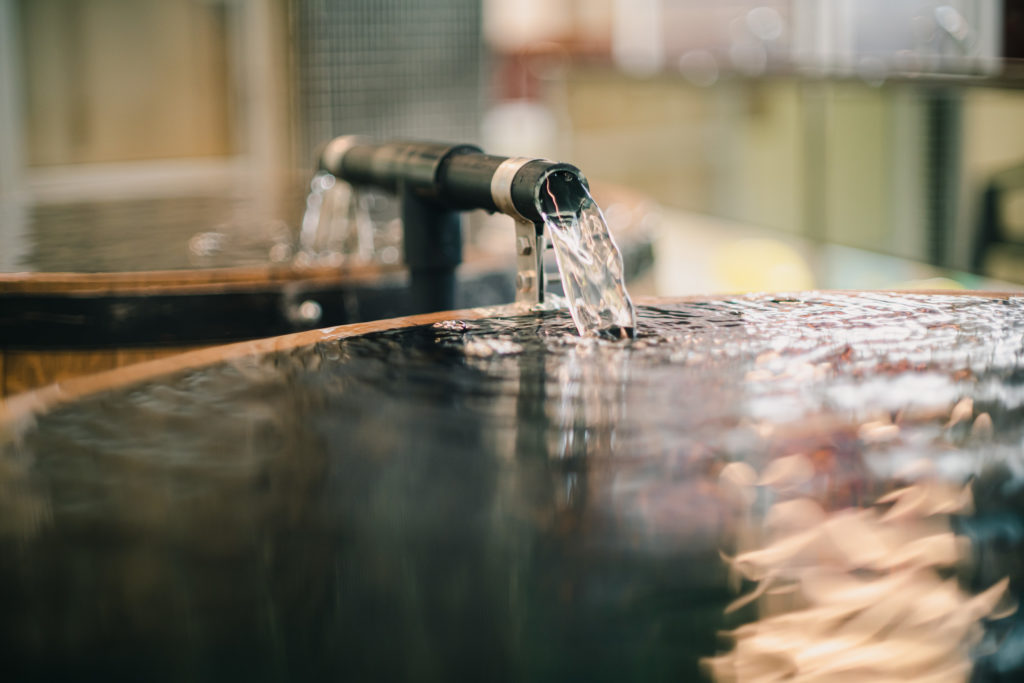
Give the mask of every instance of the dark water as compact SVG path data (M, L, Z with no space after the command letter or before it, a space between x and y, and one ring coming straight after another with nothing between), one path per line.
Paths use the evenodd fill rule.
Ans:
M907 466L930 461L935 479L974 487L976 508L949 521L971 549L955 575L966 594L1009 576L1012 601L1019 597L1024 569L1024 301L969 297L809 294L791 298L763 296L638 308L638 338L620 343L578 338L566 312L449 323L328 342L295 353L231 362L83 400L41 416L0 449L0 663L10 680L692 680L702 675L698 659L730 649L717 632L759 618L756 606L724 614L737 593L719 553L734 554L778 494L757 486L750 518L743 518L718 477L725 465L744 462L759 473L780 456L804 453L815 469L798 487L828 512L866 506L907 479ZM976 680L1017 680L1024 669L1024 627L1012 617L984 625L985 647L972 649ZM949 417L966 397L973 405L954 422Z

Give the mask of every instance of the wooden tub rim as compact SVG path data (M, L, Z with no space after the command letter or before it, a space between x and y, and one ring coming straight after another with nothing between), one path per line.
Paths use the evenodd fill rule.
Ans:
M217 294L237 291L276 290L291 284L359 284L372 283L384 278L406 278L408 269L402 264L343 264L338 266L321 265L311 266L276 265L194 269L84 273L72 272L20 272L0 273L0 298L6 295L94 296L175 294ZM471 252L461 265L464 271L471 273L508 266L512 263L512 257Z
M272 354L320 343L402 328L428 325L449 320L475 320L490 317L522 315L529 313L516 304L437 312L329 327L260 339L210 347L65 380L0 400L0 443L15 437L31 424L33 417L78 399L183 372L196 370L219 363ZM1009 299L1024 298L1024 292L1009 292L962 290L809 290L798 292L747 293L741 294L712 294L662 297L637 297L634 302L640 306L654 306L688 302L717 301L767 295L781 297L809 297L830 293L847 294L912 295Z

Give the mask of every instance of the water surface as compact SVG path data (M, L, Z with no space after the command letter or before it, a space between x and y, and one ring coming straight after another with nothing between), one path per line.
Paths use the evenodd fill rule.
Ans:
M12 679L282 680L692 680L711 671L700 659L732 652L733 643L719 632L768 618L763 600L726 614L729 603L754 588L723 560L767 545L765 515L785 499L811 500L829 520L849 509L867 509L898 486L933 482L974 490L974 508L930 517L928 523L968 540L959 565L939 570L969 597L1008 577L1010 600L1020 596L1024 550L1024 301L984 297L814 293L790 297L756 296L639 307L636 339L615 341L579 337L567 312L449 322L321 343L296 352L221 364L94 396L43 415L0 449L0 639ZM1022 670L1021 623L1014 618L980 623L987 646L964 644L964 656L979 680L1013 680ZM773 463L798 455L811 465L789 485L729 479L738 464L763 477Z

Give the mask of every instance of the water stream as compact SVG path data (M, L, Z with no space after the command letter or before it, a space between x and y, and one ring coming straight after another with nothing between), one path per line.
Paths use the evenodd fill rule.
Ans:
M561 279L571 315L580 335L616 338L635 336L636 314L625 286L622 258L599 207L574 174L557 171L545 180L538 207L554 247Z
M296 257L300 263L324 263L336 265L352 260L364 263L371 263L376 256L375 251L374 226L359 190L337 179L329 172L319 171L312 179L299 234L299 251Z

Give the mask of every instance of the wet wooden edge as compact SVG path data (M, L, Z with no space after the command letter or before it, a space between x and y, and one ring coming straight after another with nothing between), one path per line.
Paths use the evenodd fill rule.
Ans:
M331 327L256 340L211 347L184 353L168 358L144 362L86 376L73 378L0 400L0 442L11 437L29 424L30 418L62 404L87 396L222 362L286 351L323 342L338 340L378 332L431 324L447 320L473 320L489 317L523 315L528 313L515 304L499 306L439 312ZM1024 293L956 290L811 290L813 291L771 293L777 297L811 297L828 293L870 295L911 294L916 295L1008 299L1024 297ZM766 296L762 293L739 295L703 295L672 297L637 297L636 304L642 306L654 306L703 301L716 301Z
M352 277L356 278L377 276L388 270L373 266L362 266L347 268L315 267L305 268L264 266L222 268L88 273L68 272L29 272L0 274L0 293L44 294L69 293L129 293L167 287L212 287L238 285L273 284L305 280L329 282Z
M420 326L453 319L476 319L493 316L522 314L522 310L512 305L504 306L441 312L393 318L384 320L330 327L285 335L206 348L181 354L168 358L144 362L86 376L72 378L31 391L0 399L0 440L18 430L20 424L32 416L47 411L58 405L91 395L177 373L192 370L222 362L286 351L319 343L405 327Z
M266 266L104 273L62 273L52 272L0 273L0 294L71 296L182 294L210 294L233 291L275 290L287 285L333 285L374 283L386 278L403 279L407 277L405 266L379 265L319 266L304 268L288 266ZM463 272L475 273L513 266L511 256L471 254L462 265Z

